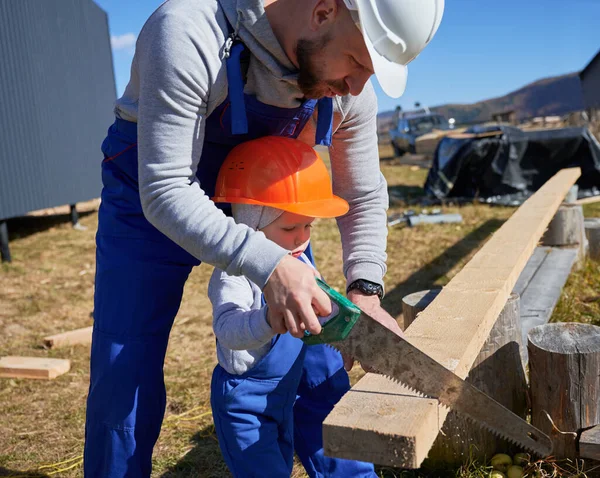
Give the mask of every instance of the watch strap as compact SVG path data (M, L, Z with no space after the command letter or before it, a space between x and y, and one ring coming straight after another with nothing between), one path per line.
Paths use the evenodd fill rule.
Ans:
M366 295L377 295L381 299L383 299L384 293L383 287L379 284L369 281L362 279L358 279L353 282L347 287L347 293L353 290L358 290Z

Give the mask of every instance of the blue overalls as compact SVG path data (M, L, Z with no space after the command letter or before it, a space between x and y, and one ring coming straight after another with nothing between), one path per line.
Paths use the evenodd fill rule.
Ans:
M323 457L321 435L322 421L349 385L347 375L343 369L328 369L327 380L314 372L316 367L322 368L322 361L331 360L331 348L322 347L307 347L299 340L287 333L274 337L270 351L252 369L241 375L230 374L218 364L213 373L211 385L211 403L215 428L223 456L234 477L288 477L292 473L294 448L310 477L334 476L339 477L375 477L372 464L344 460L335 460ZM296 400L299 387L302 379L309 382ZM316 378L320 379L321 385L310 381ZM331 364L340 366L335 359ZM309 249L307 256L313 261ZM312 375L309 379L306 371Z
M192 268L200 262L152 226L144 216L139 197L137 163L137 124L116 119L102 145L104 156L102 167L103 186L97 237L93 340L91 350L90 385L87 407L84 459L85 477L150 477L152 452L160 431L166 403L163 366L170 331L181 302L184 285ZM228 152L236 145L248 140L267 135L296 137L313 114L317 101L307 101L298 108L284 109L262 104L255 97L243 94L243 80L239 61L244 47L236 43L227 62L229 96L206 120L206 134L197 175L206 194L212 197L218 171ZM329 347L315 346L306 350L298 386L298 398L294 407L295 423L295 442L300 456L311 476L374 476L371 465L323 457L321 427L323 419L350 386L339 354ZM328 144L331 138L332 104L330 99L320 100L317 133L319 143Z

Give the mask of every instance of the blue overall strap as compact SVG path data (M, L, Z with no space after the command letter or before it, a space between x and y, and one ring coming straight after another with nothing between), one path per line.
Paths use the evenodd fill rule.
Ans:
M318 114L316 134L315 140L317 145L331 146L333 123L333 100L329 97L323 97L318 102Z
M231 133L235 135L248 133L248 127L245 104L244 93L244 82L241 69L240 58L246 47L240 42L235 42L231 48L230 55L226 60L226 64L228 84L228 90L230 102L231 114Z

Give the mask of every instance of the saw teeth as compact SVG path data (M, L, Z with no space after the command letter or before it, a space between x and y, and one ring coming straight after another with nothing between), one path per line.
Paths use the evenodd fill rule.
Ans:
M544 453L536 449L535 446L522 443L514 439L507 436L503 433L490 427L484 423L478 421L467 415L459 413L461 417L466 418L469 422L478 426L486 430L496 436L504 440L533 454L544 457ZM416 395L422 398L430 398L421 392L395 378L387 374L381 374L394 382L404 386ZM452 408L444 403L439 402L443 408L451 412Z
M537 450L532 446L521 443L514 439L504 435L503 433L493 429L485 424L475 420L468 416L464 415L465 418L471 423L475 424L480 427L484 429L506 441L518 447L525 449L533 454L543 456L543 453Z
M396 383L405 387L412 393L420 397L421 398L433 398L435 399L437 397L430 397L420 391L409 385L401 381L394 377L384 373L379 373L382 375Z
M507 436L503 433L490 427L484 423L478 421L467 415L458 413L460 416L466 418L469 422L478 426L514 445L530 452L536 455L542 456L545 454L539 451L533 446L527 445ZM391 376L386 374L382 374L394 382L404 386L413 393L423 398L429 398L429 397L410 386ZM443 408L451 412L452 408L444 403L440 402L440 404Z
M536 448L534 440L531 438L531 444L526 444L509 437L502 432L494 429L488 425L473 418L463 413L458 412L460 416L466 418L471 423L475 424L483 429L488 431L498 437L520 448L533 454L534 455L544 457L545 453ZM432 397L425 394L411 386L386 373L377 372L396 383L405 387L413 394L421 398L431 398L439 400L439 397ZM451 405L439 401L439 404L446 410L451 411L452 409ZM325 344L340 352L342 352L333 344ZM376 368L372 367L374 370L378 370Z

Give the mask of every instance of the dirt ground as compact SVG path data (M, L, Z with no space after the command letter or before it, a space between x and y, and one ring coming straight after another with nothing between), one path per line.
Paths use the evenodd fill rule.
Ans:
M72 364L70 372L52 381L0 379L0 476L49 476L74 477L82 475L81 460L84 432L85 403L89 377L89 351L87 346L75 346L48 351L42 347L42 337L92 324L94 276L94 236L97 224L97 203L81 214L81 223L87 230L75 230L70 226L68 211L48 215L10 220L8 225L13 262L0 266L0 356L11 355L68 358ZM194 270L186 286L183 302L172 331L165 366L168 401L165 421L154 455L154 477L225 477L229 475L221 458L213 428L209 402L210 377L216 361L210 307L205 291L212 267L202 266ZM473 205L443 208L445 212L461 212L465 221L461 224L423 226L411 229L397 226L389 230L387 289L384 305L394 315L400 314L402 297L411 292L446 283L511 214L513 209ZM561 318L579 319L598 323L599 302L596 297L600 279L597 266L590 265L571 278L557 311ZM339 234L333 220L319 220L313 229L316 260L322 274L332 286L343 288ZM382 169L395 196L421 194L426 172L417 166L402 166L393 161L382 161ZM390 213L405 210L400 202L391 206ZM399 472L381 470L382 476L401 476ZM305 476L301 468L296 466L293 477ZM356 367L351 377L356 381L362 373Z

